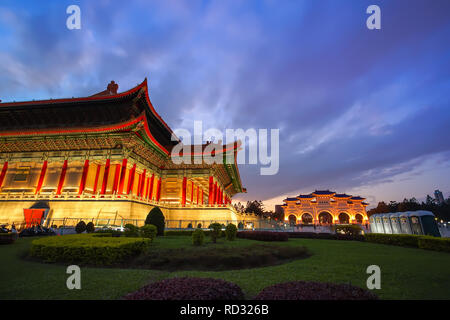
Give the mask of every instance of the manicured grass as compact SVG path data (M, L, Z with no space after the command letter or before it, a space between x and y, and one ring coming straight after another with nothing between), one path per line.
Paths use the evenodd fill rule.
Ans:
M0 246L0 299L117 299L149 282L175 276L188 276L221 278L238 284L249 299L265 287L277 283L295 280L326 281L353 284L364 288L367 278L366 267L375 264L381 267L381 289L375 292L383 299L450 299L450 254L419 249L360 242L346 241L299 239L292 239L277 245L290 246L306 246L313 254L310 258L297 260L280 265L260 268L214 272L194 271L172 272L138 269L82 268L82 290L67 290L66 285L66 266L34 262L21 258L27 254L32 239L20 239L12 245ZM157 239L153 245L165 248L191 247L191 237L172 236ZM227 246L246 246L257 241L239 239L232 242L225 242L222 238L216 247Z

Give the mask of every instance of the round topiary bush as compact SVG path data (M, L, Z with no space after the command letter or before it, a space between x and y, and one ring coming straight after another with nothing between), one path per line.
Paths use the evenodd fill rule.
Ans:
M164 235L165 221L164 215L159 207L154 207L149 213L146 218L145 223L146 224L151 224L156 226L158 231L157 234L158 236L162 236Z
M140 229L136 226L132 224L127 224L123 227L125 228L124 233L125 236L128 237L139 237L141 236L140 231Z
M86 223L83 221L81 221L76 225L75 230L77 233L81 233L85 231L86 231Z
M157 231L157 227L151 224L146 224L140 228L141 233L144 238L149 238L152 242L155 237L156 239Z
M95 227L92 221L90 222L86 225L86 232L89 233L93 233L95 231Z
M374 300L378 299L377 295L368 290L348 284L322 283L320 282L293 281L294 282L289 282L277 284L265 288L254 298L257 300Z
M211 231L210 232L210 236L212 240L213 243L216 243L218 238L221 236L222 229L222 225L218 223L212 223L209 227Z
M237 232L237 228L234 224L230 223L230 225L229 223L225 229L226 239L231 241L235 240Z
M243 292L240 287L233 283L228 282L221 279L205 278L195 278L184 277L180 278L171 278L149 284L138 290L125 296L124 299L129 300L240 300L244 298Z
M193 245L198 246L202 245L204 242L204 238L205 236L203 230L200 229L196 229L192 234L192 239Z

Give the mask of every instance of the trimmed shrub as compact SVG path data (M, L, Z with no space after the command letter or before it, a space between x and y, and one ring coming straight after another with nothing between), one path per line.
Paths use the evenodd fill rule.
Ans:
M13 233L9 232L7 233L0 233L0 244L10 244L14 243L17 239L18 237L18 233Z
M154 207L149 213L146 218L145 223L146 224L151 224L156 226L157 228L157 236L162 236L164 235L165 221L164 215L159 207Z
M418 247L418 241L421 236L417 235L403 234L385 234L373 233L369 233L364 236L367 242L384 244L411 247Z
M31 256L42 260L45 262L56 262L73 263L93 265L110 265L123 262L132 257L140 254L147 249L150 243L150 239L138 238L124 238L104 237L104 234L78 234L76 235L68 235L57 237L49 237L33 240L30 251Z
M87 233L91 233L95 232L95 227L92 221L90 222L86 225L86 231Z
M196 229L192 234L192 239L193 245L198 246L203 245L205 236L203 230L199 229Z
M289 237L288 233L286 232L282 232L262 231L240 231L236 234L238 238L242 238L261 241L288 241Z
M157 227L148 223L140 228L141 234L144 238L149 238L151 242L156 238L157 232Z
M235 240L237 232L237 228L234 224L230 223L230 225L229 223L225 229L226 239L231 241Z
M443 238L428 236L423 236L419 238L418 243L418 247L424 249L437 251L450 252L450 239L448 238Z
M129 300L240 300L244 298L241 288L235 284L221 279L205 278L195 278L184 277L180 278L171 278L149 284L135 292L125 296L124 299Z
M140 231L138 227L132 224L126 224L125 227L124 235L127 237L139 237L140 235Z
M78 234L83 233L85 230L86 232L86 225L84 221L81 221L76 225L75 230Z
M264 288L255 298L255 300L375 300L379 298L373 293L371 291L347 284L323 283L318 282L292 281L294 282L289 282L277 284Z
M221 236L222 229L222 225L218 223L212 223L209 228L210 228L210 236L212 240L213 243L216 243L218 238Z

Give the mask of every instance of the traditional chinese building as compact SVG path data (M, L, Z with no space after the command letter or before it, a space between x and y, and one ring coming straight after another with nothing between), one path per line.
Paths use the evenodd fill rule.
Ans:
M285 204L283 205L285 221L289 221L290 224L318 224L322 225L341 224L363 224L368 223L368 218L366 212L366 208L368 204L364 202L365 198L344 194L340 194L327 190L322 191L316 191L310 194L289 198L283 200Z
M188 164L176 164L171 157L171 150L179 142L170 128L156 111L149 98L147 80L125 92L117 93L118 85L112 81L104 91L89 97L35 101L0 103L0 223L10 223L33 219L41 222L62 220L66 223L72 218L89 220L108 219L116 221L136 220L139 225L145 218L153 206L160 206L167 221L173 221L173 227L185 227L186 221L231 221L237 222L242 218L231 205L231 198L237 193L246 192L242 185L237 164L223 161L218 163L208 164L201 160ZM239 142L214 149L214 156L220 156L231 149L235 160L239 146ZM208 153L206 145L190 147L192 160Z

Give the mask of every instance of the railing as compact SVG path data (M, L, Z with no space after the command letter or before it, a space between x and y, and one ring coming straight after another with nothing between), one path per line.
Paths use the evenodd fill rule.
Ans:
M158 201L147 199L131 194L101 194L98 191L96 194L86 193L79 194L76 192L64 192L57 196L54 192L42 192L38 194L22 192L4 192L0 194L0 200L33 200L37 201L44 200L72 200L76 201L91 200L99 200L103 201L107 200L116 201L124 200L137 202L152 205L156 205L168 208L226 208L235 211L235 208L230 204L198 204L194 203L183 205L179 202L169 201Z

